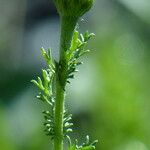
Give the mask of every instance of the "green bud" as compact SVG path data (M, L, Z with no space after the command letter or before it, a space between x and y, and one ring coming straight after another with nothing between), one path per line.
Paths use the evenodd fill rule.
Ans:
M55 4L60 15L63 16L77 17L77 18L83 15L91 8L93 4L93 0L54 0Z

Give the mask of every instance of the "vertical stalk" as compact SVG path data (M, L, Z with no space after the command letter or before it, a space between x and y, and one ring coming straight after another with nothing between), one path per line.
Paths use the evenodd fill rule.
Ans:
M55 111L55 131L54 146L54 150L63 150L63 118L64 102L64 93L65 95L64 91L61 86L58 80L58 79L57 77L56 86L56 96Z
M63 150L63 121L64 109L65 93L65 89L67 77L67 63L65 57L65 51L67 51L70 47L73 34L76 25L77 19L78 18L72 17L64 16L62 17L61 18L61 29L60 46L60 54L59 64L57 68L56 74L56 94L55 111L55 133L54 146L54 150Z
M68 50L70 47L73 34L77 21L77 18L72 16L62 16L61 19L61 31L60 46L60 62L64 57L64 52Z

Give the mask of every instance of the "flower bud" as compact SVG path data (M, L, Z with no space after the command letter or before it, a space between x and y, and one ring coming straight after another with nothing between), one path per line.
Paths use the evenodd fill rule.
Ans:
M60 15L61 16L67 16L74 17L78 18L83 15L91 8L93 4L93 0L54 0L55 2L55 4Z

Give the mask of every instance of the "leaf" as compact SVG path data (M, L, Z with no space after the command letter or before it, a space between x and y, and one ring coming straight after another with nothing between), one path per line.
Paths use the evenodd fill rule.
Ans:
M79 43L78 39L79 35L79 32L75 30L73 36L70 49L72 51L74 51L77 47Z
M70 147L69 148L68 150L77 150L75 145Z
M96 35L93 33L89 33L87 30L84 35L84 39L86 39L83 41L87 41Z
M31 80L31 81L35 86L39 87L39 85L37 81L35 80Z
M42 55L45 59L48 64L50 64L50 60L48 55L43 47L41 49L41 53Z
M48 54L42 46L41 51L41 53L48 65L48 66L52 66L50 67L55 68L52 58L51 49L49 47L48 52Z
M37 81L35 80L31 80L32 83L37 86L40 90L44 90L44 89L41 78L39 76Z
M85 40L83 34L80 34L80 36L83 43Z
M95 146L87 146L83 147L76 150L95 150Z
M43 90L45 89L43 85L42 81L40 77L38 77L38 81L39 87L42 91Z
M84 143L80 146L78 146L78 141L77 139L74 145L70 145L68 150L94 150L97 148L95 146L98 141L96 139L94 142L90 143L90 140L88 134L86 137L86 142Z
M52 79L52 75L51 77L50 73L47 72L49 71L42 69L42 74L44 82L44 85L45 89L49 90L50 86L51 86L50 83Z

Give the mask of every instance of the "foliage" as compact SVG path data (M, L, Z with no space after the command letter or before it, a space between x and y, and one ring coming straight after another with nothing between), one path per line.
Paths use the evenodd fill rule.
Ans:
M56 6L61 17L62 24L61 26L60 53L60 57L58 62L53 60L50 48L47 53L43 47L41 50L42 54L47 64L47 69L42 69L42 80L39 76L36 80L31 81L38 87L40 92L37 96L37 98L44 102L48 103L50 106L50 111L45 111L43 112L45 120L45 129L46 135L49 135L54 142L54 150L63 150L63 141L66 136L69 141L69 150L94 150L96 141L92 143L89 142L89 136L86 137L86 142L79 146L77 140L75 144L71 145L71 140L69 136L69 132L73 132L71 128L73 124L71 121L72 117L65 109L65 92L66 84L71 82L69 79L74 78L74 73L77 72L77 67L83 63L79 61L80 57L90 51L85 47L89 39L90 39L95 35L87 32L84 34L79 34L79 32L75 30L76 24L79 17L89 10L92 6L94 0L78 0L80 1L73 0L69 1L59 0L55 0Z
M90 141L89 136L86 136L86 142L79 146L78 144L78 140L76 140L75 144L72 144L70 138L68 137L70 145L69 150L94 150L95 148L95 144L99 141L95 140L94 142L90 143Z
M67 76L66 76L68 80L66 81L69 83L70 83L69 79L72 78L74 78L74 73L78 71L77 68L77 66L82 64L83 63L79 61L79 58L83 55L89 52L90 52L90 50L86 50L85 47L89 39L91 39L94 35L93 33L89 34L87 31L83 36L83 34L79 34L78 30L77 32L76 30L73 35L73 37L70 49L66 51L65 56L65 58L67 62Z
M45 128L45 131L46 135L50 136L52 140L55 138L55 127L56 125L54 120L55 116L55 111L54 113L55 107L56 98L55 95L55 86L56 70L57 63L52 58L50 49L49 48L47 53L44 48L41 48L41 52L47 64L47 69L42 69L42 79L39 77L37 77L37 80L31 80L32 83L37 86L39 90L39 94L35 97L43 102L46 102L50 107L50 111L43 111L43 113L45 120L44 124ZM66 79L68 83L70 83L69 79L74 77L74 73L77 72L77 66L83 64L78 59L83 55L90 51L85 49L85 47L89 39L91 39L94 35L93 33L89 34L87 31L85 34L79 34L79 32L75 30L73 36L70 49L66 51L65 56L66 61L68 62ZM89 142L89 136L86 137L86 142L79 146L77 141L76 139L76 144L71 145L71 140L68 134L69 132L73 132L71 128L73 124L71 121L72 119L72 115L70 114L65 110L64 109L63 126L63 134L64 138L66 137L69 141L69 150L91 150L95 149L95 143L98 141L95 141L92 143Z

